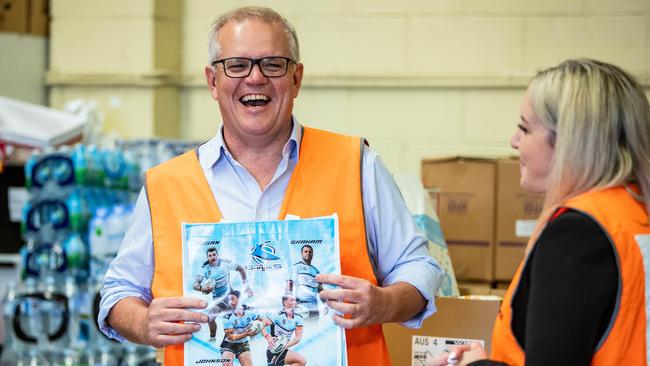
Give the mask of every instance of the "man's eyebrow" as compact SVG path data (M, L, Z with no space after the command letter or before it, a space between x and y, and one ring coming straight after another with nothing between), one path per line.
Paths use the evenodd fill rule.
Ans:
M530 123L529 121L525 119L523 115L520 115L520 117L521 121L526 123Z

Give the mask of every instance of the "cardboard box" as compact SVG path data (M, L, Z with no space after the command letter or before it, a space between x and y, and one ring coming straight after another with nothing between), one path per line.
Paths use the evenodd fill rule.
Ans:
M422 336L452 338L483 340L488 354L491 347L491 337L494 324L501 302L497 300L474 300L458 298L446 298L442 297L435 299L438 311L433 315L424 321L421 329L410 329L394 323L384 324L383 328L392 364L402 366L418 364L414 362L413 345L417 338Z
M458 285L459 291L461 296L474 295L486 296L491 295L492 287L491 283L467 282L459 282Z
M28 30L29 4L29 0L0 0L0 26L0 31L22 33L26 33Z
M30 0L29 15L29 26L28 32L32 34L44 36L49 36L49 24L50 20L49 15L49 0Z
M49 32L49 0L0 0L0 31L20 33L27 33L44 36L47 36Z
M496 178L496 161L492 159L457 157L426 159L422 161L422 178L424 187L439 189L439 198L440 222L448 246L456 277L463 280L491 281L493 277L494 225Z
M495 279L501 281L509 281L523 258L527 243L543 206L543 195L525 191L520 185L520 174L519 161L515 159L502 159L497 162L497 192L495 241L496 245L495 256Z
M500 282L483 283L473 282L459 282L458 285L459 291L461 296L495 296L503 298L508 287L508 283Z

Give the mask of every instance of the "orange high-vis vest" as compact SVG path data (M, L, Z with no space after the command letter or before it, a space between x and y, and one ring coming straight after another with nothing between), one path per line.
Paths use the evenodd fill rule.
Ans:
M583 213L595 220L609 237L616 255L619 277L619 285L615 307L607 329L598 343L590 365L603 366L619 365L634 366L647 366L647 312L646 293L650 293L650 283L645 282L644 260L650 266L650 230L647 213L643 204L633 198L624 186L585 193L569 200L562 206ZM513 365L525 365L525 354L512 332L512 300L528 258L526 258L519 267L504 298L493 329L491 359Z
M376 285L377 281L367 249L361 187L361 168L364 140L304 127L297 165L288 185L278 219L283 220L288 213L302 218L317 217L337 213L339 220L341 266L343 274L365 279ZM199 162L196 151L191 151L148 171L146 178L146 189L150 208L154 248L154 271L151 289L154 297L182 297L181 222L219 222L222 216ZM381 326L375 325L346 331L348 363L352 366L361 365L391 365ZM165 347L165 366L183 365L183 344Z

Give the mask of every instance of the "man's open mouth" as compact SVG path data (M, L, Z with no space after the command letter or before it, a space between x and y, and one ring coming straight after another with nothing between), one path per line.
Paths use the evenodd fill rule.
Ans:
M240 102L246 106L251 107L259 106L263 106L269 103L271 100L269 96L261 94L249 94L240 98Z

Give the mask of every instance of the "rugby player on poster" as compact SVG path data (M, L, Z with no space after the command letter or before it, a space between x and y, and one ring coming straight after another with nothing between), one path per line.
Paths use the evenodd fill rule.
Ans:
M305 307L309 311L309 315L319 315L318 304L320 299L318 294L323 288L321 283L317 282L315 278L320 272L316 267L311 264L313 258L314 250L311 245L306 244L302 246L301 251L302 260L292 265L295 274L296 292L298 304ZM327 313L327 307L325 307L324 312Z
M244 305L239 304L240 291L232 290L228 295L228 301L232 311L223 316L224 338L220 346L221 347L222 357L230 360L222 364L225 366L232 366L235 356L239 361L242 366L251 366L253 365L249 342L249 338L259 333L261 329L271 324L269 320L261 316Z
M208 322L210 333L210 341L214 341L217 333L217 324L216 319L218 314L224 311L230 310L230 306L226 301L225 296L231 288L230 276L230 272L235 271L239 272L243 283L246 288L246 293L250 298L253 294L251 288L247 285L247 281L245 269L240 265L235 264L228 260L219 258L216 247L209 247L206 251L207 260L202 267L203 275L197 275L193 284L194 289L201 292L206 295L212 293L214 302L207 307Z
M295 313L296 299L292 293L286 293L282 298L283 310L276 314L270 317L271 322L270 333L268 333L264 327L262 333L269 345L267 351L267 362L268 366L281 366L287 364L298 366L302 366L306 365L306 358L298 352L289 349L300 342L303 334L303 319L301 315Z

